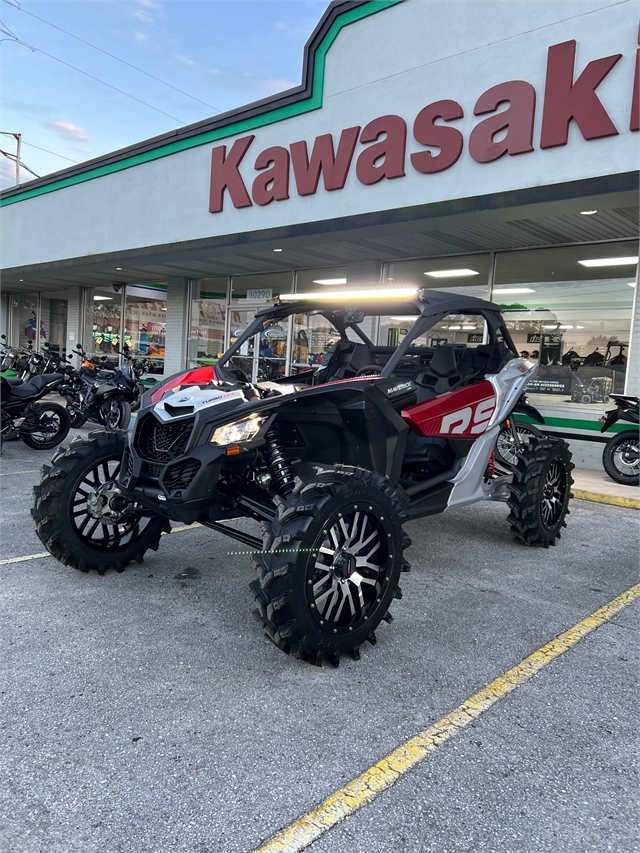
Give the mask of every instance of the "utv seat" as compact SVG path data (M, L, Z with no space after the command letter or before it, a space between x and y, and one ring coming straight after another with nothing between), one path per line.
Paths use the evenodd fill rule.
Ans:
M450 391L463 381L463 377L459 367L458 361L459 347L444 344L435 348L432 360L427 367L420 372L414 380L417 385L436 395Z

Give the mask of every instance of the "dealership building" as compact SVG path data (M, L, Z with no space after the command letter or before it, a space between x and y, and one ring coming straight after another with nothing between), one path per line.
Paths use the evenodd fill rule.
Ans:
M479 2L432 0L352 0L331 3L305 48L302 81L296 88L2 192L2 330L13 345L51 346L114 355L124 341L163 374L215 360L261 308L285 293L330 293L354 287L414 285L488 298L501 305L516 346L541 364L529 399L543 411L550 431L574 437L578 464L594 464L599 418L612 393L640 394L640 314L637 303L640 59L637 5L615 0ZM318 363L336 334L324 318L296 315L243 347L242 357L254 378ZM430 343L482 344L485 332L475 317L449 317L432 331ZM412 321L406 316L378 317L369 332L382 344L398 344Z

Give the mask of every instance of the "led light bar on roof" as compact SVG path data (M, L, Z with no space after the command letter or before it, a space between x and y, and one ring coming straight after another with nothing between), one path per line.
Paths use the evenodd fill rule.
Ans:
M331 302L340 301L357 301L363 299L383 299L390 300L415 298L419 292L419 288L399 287L394 288L388 287L379 287L366 289L343 291L325 292L316 292L300 294L281 294L279 298L281 302L314 300Z
M639 259L637 255L636 257L619 257L582 260L578 261L579 264L588 267L596 267L617 266L637 264Z

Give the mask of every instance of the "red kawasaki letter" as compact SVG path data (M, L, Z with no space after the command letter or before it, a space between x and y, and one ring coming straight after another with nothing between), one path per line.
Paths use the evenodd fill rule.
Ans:
M492 116L481 122L474 128L469 138L469 152L476 161L481 163L495 161L506 153L512 155L533 151L532 142L536 94L532 85L524 81L510 81L493 87L481 95L474 108L474 115L480 115L495 111L501 102L510 102L510 106L505 110ZM507 136L498 142L493 141L494 135L507 128Z
M407 128L405 121L397 115L388 115L375 119L364 128L360 137L360 143L376 142L382 133L387 134L385 139L365 149L358 158L356 166L356 174L359 181L364 184L369 185L374 184L384 178L392 178L405 176L404 168ZM382 162L377 162L382 158Z
M236 140L227 157L225 144L212 150L209 212L214 213L221 212L223 208L223 197L225 188L228 189L232 202L236 208L253 206L238 168L248 148L255 137L251 135Z
M303 196L316 193L322 171L325 190L334 190L343 188L345 183L353 155L360 128L356 126L343 131L340 138L337 153L334 153L333 138L331 134L327 134L317 137L314 143L310 160L308 156L307 142L303 141L291 144L290 148L294 174L299 195Z
M636 57L635 70L630 121L630 131L638 131L640 128L640 50L636 50ZM638 37L638 43L640 43L640 28L639 26Z
M436 118L441 118L447 121L464 117L464 113L460 104L452 100L443 100L431 104L422 109L417 116L414 123L413 133L416 140L423 145L439 147L441 152L434 156L430 151L426 151L412 154L410 158L415 169L423 173L433 173L447 169L459 159L463 148L463 138L461 132L454 128L435 124Z
M255 170L264 170L254 180L252 188L252 197L256 204L265 205L274 200L283 200L289 198L289 153L287 149L276 145L260 153L255 163Z
M573 82L576 41L572 40L549 47L540 147L547 148L567 144L569 121L575 120L584 138L588 140L618 134L617 129L594 91L622 56L618 54L590 62L577 79Z

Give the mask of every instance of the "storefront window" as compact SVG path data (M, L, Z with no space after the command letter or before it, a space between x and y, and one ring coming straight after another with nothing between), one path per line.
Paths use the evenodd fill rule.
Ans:
M88 355L107 356L112 363L117 363L119 357L117 351L120 345L122 294L111 287L106 288L91 288L86 290L86 303L85 332L83 346Z
M226 348L225 333L227 289L227 277L215 277L192 282L188 363L190 367L215 363Z
M441 259L428 259L385 264L384 283L392 286L413 285L417 287L486 299L489 295L489 281L491 257L489 254ZM447 343L457 343L472 347L482 344L485 337L484 319L475 316L449 315L422 337L416 339L415 345L435 346ZM379 345L398 346L414 323L416 317L408 316L381 317L378 341Z
M249 324L259 309L274 302L281 293L291 293L293 289L293 273L289 271L256 275L234 276L232 280L230 315L230 341L233 342ZM252 376L254 380L265 381L277 378L285 373L287 361L287 346L289 330L289 320L274 324L263 330L257 341L247 343L242 347L248 351L241 354L236 358L252 360L250 372L245 365L240 365L245 373Z
M162 374L164 370L165 347L166 339L167 294L166 285L159 283L151 283L142 285L127 285L126 290L125 317L125 330L124 339L134 356L147 359L149 373Z
M43 328L38 329L37 316L37 294L21 294L13 296L13 340L18 347L26 347L30 345L36 349L39 340L45 342L45 333Z
M637 242L583 246L502 254L497 255L493 301L500 304L515 344L521 353L538 362L540 367L537 377L527 386L531 399L539 405L558 406L566 410L586 408L601 409L608 404L611 393L624 393L638 250Z
M67 291L59 293L49 293L41 295L41 323L44 334L40 345L47 341L51 350L59 353L65 350L66 344L68 298Z

